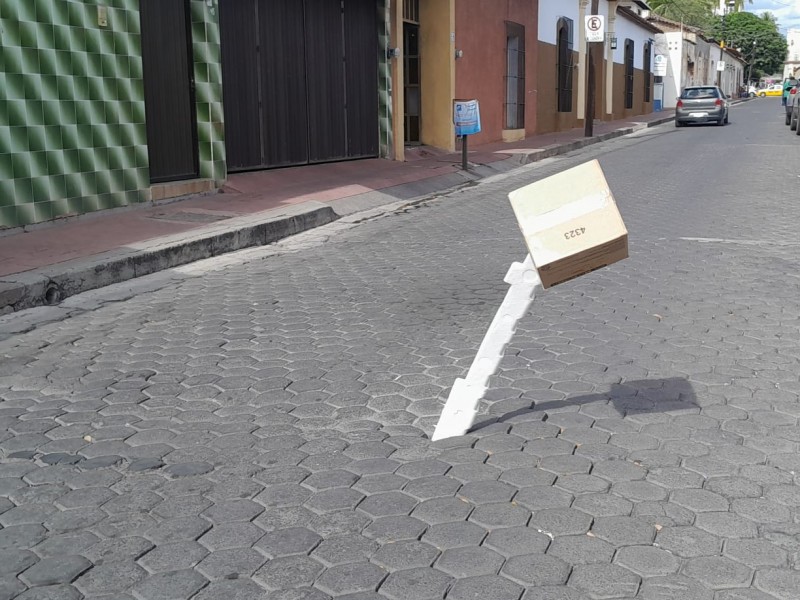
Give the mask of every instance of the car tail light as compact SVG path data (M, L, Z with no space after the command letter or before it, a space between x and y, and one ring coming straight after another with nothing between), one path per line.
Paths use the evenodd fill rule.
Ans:
M790 95L793 95L797 93L797 89L795 88L791 88L790 91Z
M683 103L682 100L679 99L676 106L677 108L681 108L683 107Z
M723 106L723 101L720 99L716 99L715 104L717 106Z

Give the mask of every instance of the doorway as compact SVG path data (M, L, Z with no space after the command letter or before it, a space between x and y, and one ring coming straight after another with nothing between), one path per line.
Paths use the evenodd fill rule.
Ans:
M140 0L141 37L147 138L150 179L151 183L155 183L196 178L199 172L196 111L194 90L193 63L190 40L189 0Z
M374 0L226 0L220 3L220 22L227 161L230 172L378 156L379 129L378 108L378 26Z
M418 145L421 141L421 98L420 23L419 0L403 0L403 49L404 119L404 142L409 145Z

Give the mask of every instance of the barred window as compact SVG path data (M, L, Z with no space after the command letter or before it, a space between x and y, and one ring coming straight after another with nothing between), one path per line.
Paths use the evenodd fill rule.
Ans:
M559 19L557 27L557 80L558 112L572 112L573 103L573 21L565 16Z
M506 21L506 46L507 62L506 85L505 114L505 128L510 129L521 129L525 127L524 117L525 113L525 29L522 25Z
M624 49L625 79L625 108L629 109L633 108L633 102L634 88L633 84L634 78L634 41L630 39L626 39Z
M651 102L651 89L652 81L651 70L652 42L648 41L644 45L643 63L644 81L644 102Z

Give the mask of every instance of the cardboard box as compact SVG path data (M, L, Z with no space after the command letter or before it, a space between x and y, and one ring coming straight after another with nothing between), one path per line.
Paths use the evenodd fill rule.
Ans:
M599 163L594 160L511 192L509 198L534 263L545 289L629 257L627 232Z

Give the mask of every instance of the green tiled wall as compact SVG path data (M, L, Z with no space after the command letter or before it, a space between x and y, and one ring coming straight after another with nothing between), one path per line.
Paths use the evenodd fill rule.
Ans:
M220 39L218 20L218 0L210 8L205 0L191 0L192 40L195 80L195 90L197 110L200 177L214 179L220 186L226 177L225 148L224 141Z
M390 44L390 13L389 0L378 0L377 4L378 8L379 37L378 56L379 110L379 131L380 138L379 156L384 157L389 157L392 149L392 113L391 90L391 66L387 54Z
M138 0L22 0L13 2L0 1L0 29L3 38L0 48L0 227L14 227L144 201L148 198L149 180ZM201 176L221 182L225 177L217 7L202 0L191 0L193 45L197 91L198 134ZM108 26L98 26L98 4L107 8Z

